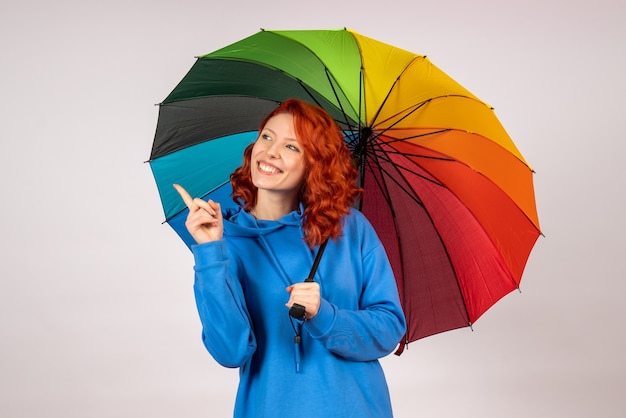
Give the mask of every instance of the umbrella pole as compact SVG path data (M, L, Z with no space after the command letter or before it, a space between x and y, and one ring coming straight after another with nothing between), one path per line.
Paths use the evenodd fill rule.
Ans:
M367 148L367 144L372 136L373 132L371 128L367 126L360 128L359 135L359 140L352 153L352 159L358 173L357 180L357 187L364 188L365 167ZM360 211L362 208L362 197L359 197L356 201L354 207Z

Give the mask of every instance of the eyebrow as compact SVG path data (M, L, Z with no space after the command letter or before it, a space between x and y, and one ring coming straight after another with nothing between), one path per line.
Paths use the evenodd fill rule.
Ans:
M265 130L269 131L274 135L276 135L276 132L270 128L264 127L261 132L263 132ZM296 138L293 138L287 137L286 140L300 143L299 142Z

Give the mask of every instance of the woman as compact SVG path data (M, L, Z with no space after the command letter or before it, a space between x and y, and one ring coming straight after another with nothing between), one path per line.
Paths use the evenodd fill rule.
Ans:
M384 250L372 227L360 212L350 208L360 189L355 186L356 173L339 127L323 109L292 98L284 102L263 121L258 139L244 150L244 164L231 175L233 198L241 207L222 213L219 203L190 197L182 187L175 185L190 210L185 225L198 244L192 247L195 263L195 296L202 325L204 344L213 357L223 366L240 368L240 381L235 408L235 417L391 417L392 413L387 385L378 359L390 353L405 333L405 324L392 271ZM304 283L319 246L329 238L313 283ZM305 318L297 321L287 313L295 303L305 308Z

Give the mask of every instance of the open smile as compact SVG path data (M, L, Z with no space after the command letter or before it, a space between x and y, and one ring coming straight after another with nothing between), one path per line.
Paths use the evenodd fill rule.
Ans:
M270 175L282 173L282 170L281 170L274 166L261 162L257 162L257 166L260 172L264 174Z

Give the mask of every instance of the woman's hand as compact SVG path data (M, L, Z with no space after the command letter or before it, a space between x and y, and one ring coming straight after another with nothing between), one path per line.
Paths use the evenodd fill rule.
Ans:
M318 283L312 282L302 282L290 286L286 289L290 294L290 298L286 305L287 307L291 308L294 303L296 303L305 307L305 319L311 319L316 316L319 310L321 302L320 297L320 287Z
M201 244L222 239L223 235L223 222L220 204L211 200L207 202L199 198L192 198L186 190L178 184L173 184L174 187L181 197L189 211L185 224L186 228L197 243Z

